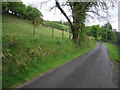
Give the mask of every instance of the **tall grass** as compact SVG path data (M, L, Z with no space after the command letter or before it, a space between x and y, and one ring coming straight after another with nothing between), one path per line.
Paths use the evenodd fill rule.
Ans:
M115 45L108 43L104 43L108 49L109 51L110 58L113 60L120 61L119 54L119 52L120 48L119 48Z

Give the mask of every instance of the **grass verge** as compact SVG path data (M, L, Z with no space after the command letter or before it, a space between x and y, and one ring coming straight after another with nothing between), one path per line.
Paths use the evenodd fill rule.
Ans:
M3 64L3 88L12 87L16 87L16 85L19 85L41 74L42 73L52 69L61 65L75 58L76 57L81 55L89 51L95 47L95 44L91 43L88 44L90 45L83 48L79 48L74 45L69 39L60 39L46 38L20 37L15 37L11 39L9 38L12 38L8 36L4 36L3 39L3 50L2 50L4 57L2 62Z
M115 45L108 43L104 43L108 49L109 50L109 54L111 59L116 61L120 61L119 56L119 52L120 48Z

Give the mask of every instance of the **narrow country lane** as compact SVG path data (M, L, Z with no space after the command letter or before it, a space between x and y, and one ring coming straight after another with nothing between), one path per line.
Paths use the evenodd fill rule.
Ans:
M114 70L117 70L113 68L115 68L114 65L109 58L108 54L107 49L103 44L97 44L96 48L93 50L71 61L56 69L50 71L46 73L42 76L39 76L32 80L31 80L24 84L17 88L117 88L118 86L117 75L117 71Z

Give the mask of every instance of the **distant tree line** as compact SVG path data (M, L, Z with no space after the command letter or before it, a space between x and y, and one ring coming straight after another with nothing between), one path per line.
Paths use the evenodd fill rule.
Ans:
M2 5L2 12L5 12L10 13L14 15L28 20L32 22L33 24L35 19L37 17L42 17L43 16L41 12L36 8L31 6L27 6L24 4L22 3L24 2L3 2Z
M65 25L58 21L44 21L44 24L50 27L61 30L61 31L65 30L63 31L68 31L69 30L69 26L66 25L64 26Z
M69 26L69 22L64 21L60 20L61 21L54 21L54 22L65 25Z
M89 26L85 27L85 32L87 35L95 37L96 40L98 40L106 42L110 42L115 44L120 45L120 32L117 32L116 29L113 29L111 24L108 22L107 23L100 27L101 26L97 25Z
M3 12L12 13L10 14L14 15L18 17L22 17L21 18L29 20L34 26L33 31L33 36L35 36L35 27L40 24L42 24L43 21L42 16L43 16L41 12L36 8L31 6L27 6L24 4L22 3L24 2L3 2L2 5L2 12L5 13Z

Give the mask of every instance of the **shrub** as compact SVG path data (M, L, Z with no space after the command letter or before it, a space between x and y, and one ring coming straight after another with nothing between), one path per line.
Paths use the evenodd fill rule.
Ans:
M16 38L11 36L8 41L8 46L13 47L15 47L16 46L18 42Z

